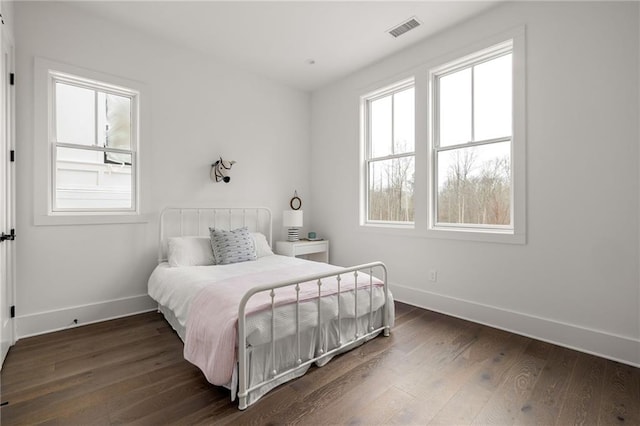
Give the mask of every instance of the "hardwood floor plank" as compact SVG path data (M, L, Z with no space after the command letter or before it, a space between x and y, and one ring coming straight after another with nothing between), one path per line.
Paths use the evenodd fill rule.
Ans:
M399 350L408 350L402 362L393 367L398 374L410 377L415 376L416 369L421 369L425 372L438 369L444 364L454 359L468 349L475 339L475 335L473 331L477 329L473 323L453 323L441 318L428 324L428 334L423 334L420 339L411 339L405 346L401 344L397 345ZM410 388L402 388L407 392L415 395Z
M340 400L345 393L362 383L363 378L368 378L372 371L379 368L383 368L387 365L386 360L394 356L395 352L391 349L380 353L362 362L351 370L345 371L336 379L316 390L295 401L292 405L288 407L281 420L284 423L298 423L303 422L305 418L319 414L323 416L325 408L335 401ZM324 370L328 365L319 370Z
M530 396L524 404L522 409L517 418L515 423L525 425L550 425L554 423L566 398L570 378L577 360L578 352L567 349L553 346L546 363Z
M144 419L149 419L147 424L159 424L153 421L158 412L168 412L167 409L179 409L182 402L194 396L202 393L206 393L208 398L212 397L209 384L201 380L185 379L168 386L161 391L155 393L151 393L141 398L125 408L113 410L110 414L111 422L115 424L128 424L136 422L140 422Z
M617 424L621 425L625 424L640 425L640 381L640 377L634 373L634 368L626 365L615 362L607 362L605 369L605 382L600 409L598 423L600 425L613 425Z
M402 321L403 317L409 313L422 311L420 309L410 305L404 304L396 304L395 307L395 320L398 325L398 321Z
M214 410L198 424L210 424L212 423L224 425L235 425L240 424L249 425L280 424L281 413L289 411L292 403L299 399L299 394L287 384L280 386L261 398L257 403L243 411L236 410L234 411L228 410L229 397L226 400L228 405L224 406L221 405ZM254 411L253 408L258 406L262 407Z
M347 372L361 365L363 361L379 354L392 348L396 357L402 356L397 351L394 338L394 333L388 337L380 336L354 349L347 354L342 354L337 356L330 362L323 367L312 366L305 375L290 383L294 390L298 391L300 397L304 397L326 385L336 380Z
M606 360L503 331L398 303L396 323L389 338L380 336L349 352L338 356L322 368L312 366L305 376L279 386L245 411L238 410L236 402L230 402L230 390L208 384L199 369L182 359L183 343L159 313L148 313L21 340L9 352L0 376L0 395L8 404L0 407L0 422L4 425L37 424L59 425L172 424L180 425L241 424L429 424L433 425L510 424L564 425L569 424L640 424L640 369Z
M180 360L176 359L175 362L165 367L121 380L96 390L96 392L100 392L100 396L107 400L110 412L115 412L119 410L124 410L146 398L171 389L177 385L193 381L198 381L205 385L207 383L199 370L193 366Z
M128 330L137 329L141 324L150 323L157 323L159 319L157 312L150 312L142 314L87 325L73 326L66 330L31 337L21 340L21 344L11 348L14 355L19 355L21 351L28 351L30 354L35 349L56 350L70 343L77 344L82 340L87 339L99 340L106 332L113 332L117 330Z
M514 364L505 375L504 380L493 393L492 397L473 420L471 424L480 425L509 425L514 424L516 419L520 412L529 410L530 406L524 403L530 396L546 361L525 352L518 357Z
M167 362L179 363L183 365L183 360L171 354L151 358L149 363L136 363L135 368L112 372L112 369L106 368L94 371L90 374L81 376L84 380L71 382L69 386L62 386L51 388L44 386L35 389L44 389L38 395L21 401L9 398L9 405L2 410L3 415L10 419L29 419L29 422L38 422L48 419L51 413L67 412L72 409L78 409L107 401L111 398L117 398L132 387L137 388L147 386L152 379L146 372L152 368L161 373L167 371L159 367ZM181 371L180 378L185 375Z
M65 362L61 365L53 364L53 370L46 368L47 374L36 374L25 370L23 379L14 383L3 384L3 392L7 394L7 398L21 400L16 394L25 393L33 396L43 392L49 392L49 387L62 387L77 386L79 382L86 383L92 381L100 372L113 370L116 365L121 374L131 374L137 372L144 366L157 368L157 362L152 361L154 357L159 355L164 357L163 360L179 359L181 355L177 350L181 350L181 344L175 342L175 337L170 336L163 338L158 338L135 346L135 350L129 350L131 345L117 346L116 352L110 351L111 357L105 356L105 353L100 353L93 356L89 355L79 358L77 364ZM165 347L164 351L158 354L158 347Z
M388 419L394 418L407 404L412 404L416 402L416 398L410 395L394 386L389 386L385 391L375 398L371 400L359 410L352 410L352 412L346 412L344 417L340 420L347 419L345 423L352 425L364 425L387 424L389 423Z
M493 392L474 380L465 383L432 418L425 420L425 424L446 426L455 425L466 425L471 424L473 420L492 397ZM471 374L474 375L478 373L482 366L478 364L478 369Z
M343 383L349 383L341 389L339 397L334 399L328 404L324 405L323 410L318 410L303 417L298 419L295 423L304 424L340 424L353 415L353 413L361 413L366 412L367 407L375 400L386 396L394 379L394 374L381 363L380 364L365 371L359 372L359 376L356 376L356 380L351 380ZM358 377L367 380L357 380ZM324 399L323 395L319 397Z
M575 424L588 425L597 425L604 382L604 371L606 367L607 361L601 358L586 354L578 354L576 363L570 381L566 399L561 409L560 415L556 421L557 425Z
M31 370L45 364L50 364L54 361L61 361L111 348L118 345L135 343L143 338L159 335L160 331L157 329L162 326L162 322L157 320L134 329L118 329L105 331L101 338L93 337L84 337L80 338L75 342L68 342L63 345L46 347L39 349L37 354L33 354L29 357L18 357L13 363L19 375L24 370ZM4 379L10 380L12 375L7 375Z
M526 348L527 340L518 338L508 333L494 333L484 328L481 340L492 343L486 346L481 346L477 352L471 351L469 355L469 361L474 361L467 370L467 375L460 379L460 384L454 393L448 398L446 402L433 417L425 420L430 424L470 424L498 389L500 379L511 369L520 355Z

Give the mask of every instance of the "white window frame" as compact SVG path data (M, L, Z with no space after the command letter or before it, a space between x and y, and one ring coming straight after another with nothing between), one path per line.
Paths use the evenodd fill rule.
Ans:
M34 225L62 225L85 224L131 223L148 222L147 216L141 214L140 173L141 169L140 154L141 115L141 100L145 89L142 83L41 58L35 58L34 69L34 219ZM99 208L93 209L63 209L54 207L55 185L56 147L72 147L76 146L55 140L53 133L53 121L55 113L54 85L56 81L105 92L126 96L132 99L131 107L132 115L131 126L132 130L131 151L105 147L95 147L97 151L126 153L132 155L131 184L132 208L122 209ZM82 148L92 150L89 145Z
M398 154L392 154L381 157L371 157L371 122L370 118L371 112L370 104L376 100L410 88L415 88L415 78L411 77L399 81L368 93L360 97L360 134L361 168L360 179L361 183L360 222L361 226L387 227L405 229L411 229L415 227L415 203L414 206L414 222L395 221L369 220L369 179L370 163L374 161L388 160L392 159L410 157L414 157L414 167L416 167L416 147L417 141L414 137L414 150L410 152L405 152Z
M138 92L130 89L110 85L103 82L93 81L56 71L49 70L49 97L50 103L49 110L51 115L49 121L49 139L51 143L51 165L52 169L51 180L51 213L71 212L118 213L137 213L137 184L136 173L137 169L138 119ZM56 197L55 193L57 186L56 178L57 156L57 148L67 148L108 153L117 153L130 155L131 161L131 208L63 208L56 205ZM130 150L119 149L102 146L88 146L62 141L57 137L55 124L56 120L56 83L61 83L94 91L125 97L130 100L131 112Z
M525 76L524 49L524 27L515 32L507 39L483 48L477 48L472 52L463 55L442 65L430 68L428 72L428 129L428 201L427 235L431 237L522 244L526 242L525 209ZM440 224L436 222L437 208L437 153L439 149L453 149L462 145L450 146L439 148L437 138L437 126L438 120L436 107L437 101L436 81L437 77L504 54L506 50L512 51L513 69L511 157L511 225ZM497 142L497 140L490 140L477 143L463 144L468 147Z

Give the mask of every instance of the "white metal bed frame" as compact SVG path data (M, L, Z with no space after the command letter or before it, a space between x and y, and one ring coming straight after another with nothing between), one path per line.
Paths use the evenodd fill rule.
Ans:
M374 337L382 332L385 337L390 335L389 314L389 296L386 266L381 262L374 262L346 268L332 273L316 274L256 287L248 291L241 300L238 310L238 387L239 409L243 410L247 408L250 393L314 363L348 350ZM247 208L181 207L163 209L160 218L160 237L158 257L159 262L166 261L166 243L169 236L197 236L208 235L209 226L232 230L233 225L247 226L251 232L264 232L271 246L272 240L272 215L268 208L258 207ZM268 291L271 301L271 377L260 382L249 385L247 371L249 367L247 355L247 345L246 308L248 302L254 295ZM337 283L337 321L338 339L337 346L329 348L323 346L319 332L316 355L308 359L302 360L300 344L300 303L318 303L318 329L322 326L321 298L323 281L335 277ZM274 365L276 346L275 326L276 290L292 286L296 292L295 327L297 353L296 354L296 365L284 371L277 371ZM368 325L365 330L359 330L357 318L355 322L355 333L351 336L343 336L341 327L343 319L340 301L341 293L340 285L342 278L348 274L353 274L355 282L354 288L346 291L353 291L356 317L358 310L358 292L363 290L362 282L358 288L358 277L361 272L367 273L364 289L368 289L369 299ZM381 326L375 327L373 323L374 310L373 305L374 270L380 274L380 279L383 283L384 303ZM310 301L300 302L300 283L315 282L318 288L318 296ZM179 233L169 235L165 227L167 216L173 213L179 215ZM195 225L196 233L191 232Z
M230 207L226 208L210 207L167 207L161 211L159 226L158 264L167 260L167 241L169 237L196 236L209 236L209 227L230 230L235 226L246 226L251 232L260 232L264 234L271 247L272 245L272 215L270 209L263 207ZM178 214L179 232L169 233L166 228L168 217L172 214Z

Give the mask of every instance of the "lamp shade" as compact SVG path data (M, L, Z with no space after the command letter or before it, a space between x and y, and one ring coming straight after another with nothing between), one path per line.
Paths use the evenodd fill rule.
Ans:
M303 227L303 210L287 210L283 212L283 227Z

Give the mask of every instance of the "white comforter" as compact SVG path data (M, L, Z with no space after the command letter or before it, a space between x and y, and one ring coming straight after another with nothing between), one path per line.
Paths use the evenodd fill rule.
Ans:
M159 264L150 276L148 283L148 294L160 304L172 310L181 326L186 327L191 301L198 292L208 285L213 285L217 282L243 275L252 274L305 264L309 265L308 274L338 271L340 267L318 262L311 262L292 257L273 255L259 258L255 261L227 265L205 266L171 267L166 263Z
M216 295L216 283L220 290L231 283L236 282L235 278L254 275L276 276L290 273L285 270L303 271L305 276L315 274L336 272L343 268L323 263L311 262L291 257L273 255L259 258L259 260L228 265L208 266L172 267L165 263L158 265L150 277L148 284L148 293L161 305L170 309L180 325L186 329L189 321L190 308L205 290L212 296ZM364 331L369 309L369 297L363 297L356 314L354 310L354 294L348 291L337 299L333 295L325 296L326 301L322 308L322 318L330 318L336 315L336 302L340 301L343 318L362 317L363 324L360 330ZM259 345L271 340L271 331L268 321L270 315L256 314L247 318L247 341L256 350ZM301 318L301 329L316 326L318 317L316 303L301 304L300 312ZM232 390L232 399L234 398L235 382L227 381L228 371L224 379L214 380L205 362L193 362L201 368L211 383L227 386ZM371 301L375 311L385 304L384 287L375 287ZM277 336L286 336L295 332L295 321L278 321ZM293 306L286 305L278 308L278 317L294 318L295 310ZM388 311L390 326L393 326L394 312L392 298L389 292L390 307ZM254 401L276 384L268 385L253 397ZM260 376L260 368L253 368L252 375ZM256 365L262 365L254 353ZM237 305L234 309L237 319ZM297 377L301 372L288 378ZM368 280L363 279L359 286Z

